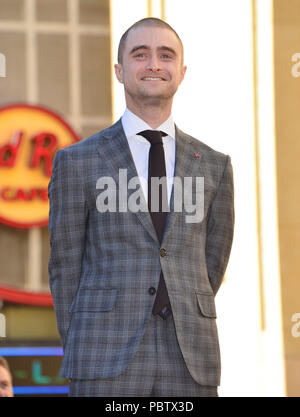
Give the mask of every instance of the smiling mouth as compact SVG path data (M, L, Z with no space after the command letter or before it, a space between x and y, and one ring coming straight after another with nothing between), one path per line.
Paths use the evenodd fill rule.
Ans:
M160 77L144 77L143 76L142 81L166 81L164 78Z

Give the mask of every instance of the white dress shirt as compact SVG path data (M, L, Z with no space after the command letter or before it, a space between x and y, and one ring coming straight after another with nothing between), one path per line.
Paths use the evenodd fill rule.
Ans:
M136 168L145 198L145 199L148 204L148 164L149 152L151 144L147 139L137 133L146 130L160 130L166 133L168 135L163 137L162 138L164 150L166 170L168 194L168 201L169 203L172 189L175 165L175 127L172 115L156 129L152 129L147 123L133 113L128 109L126 109L121 119L124 131L127 138L130 149Z

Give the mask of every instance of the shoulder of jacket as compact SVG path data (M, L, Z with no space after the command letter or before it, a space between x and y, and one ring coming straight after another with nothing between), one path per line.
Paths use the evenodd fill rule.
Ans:
M212 158L220 160L226 160L230 156L214 149L201 140L190 135L184 132L177 128L177 132L184 140L188 140L190 145L195 152L201 154L210 158Z
M120 127L119 120L118 122L102 130L95 133L90 136L80 140L79 141L60 149L56 153L56 158L68 158L68 157L72 158L76 158L82 156L86 156L86 154L93 153L98 146L100 146L102 141L107 137L114 135L116 131Z

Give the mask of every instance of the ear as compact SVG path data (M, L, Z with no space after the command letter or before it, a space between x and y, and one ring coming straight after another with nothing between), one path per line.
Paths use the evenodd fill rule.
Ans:
M181 79L180 84L182 82L185 76L186 70L187 70L187 66L182 66L181 71Z
M123 83L123 72L122 65L120 64L115 64L115 66L114 64L115 74L117 78L120 83Z

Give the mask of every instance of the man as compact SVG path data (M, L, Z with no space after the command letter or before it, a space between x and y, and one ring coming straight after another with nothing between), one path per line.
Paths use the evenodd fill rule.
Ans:
M10 371L9 366L5 358L1 357L0 358L0 397L13 397L12 379Z
M82 141L57 152L54 160L52 177L49 186L50 212L49 222L51 253L49 264L50 282L59 329L64 349L62 376L70 378L70 396L217 396L217 387L220 381L220 359L214 298L220 286L227 264L232 243L234 215L233 204L233 184L230 157L215 151L206 145L179 130L173 121L171 113L173 98L185 75L182 43L176 32L160 19L148 18L136 23L126 31L121 39L115 72L119 82L123 82L127 108L122 118L112 126ZM179 204L180 196L196 199L202 192L187 187L189 177L196 181L204 177L204 199L201 213L192 218L189 211ZM155 179L162 179L158 188L150 186ZM137 178L140 186L133 187Z

